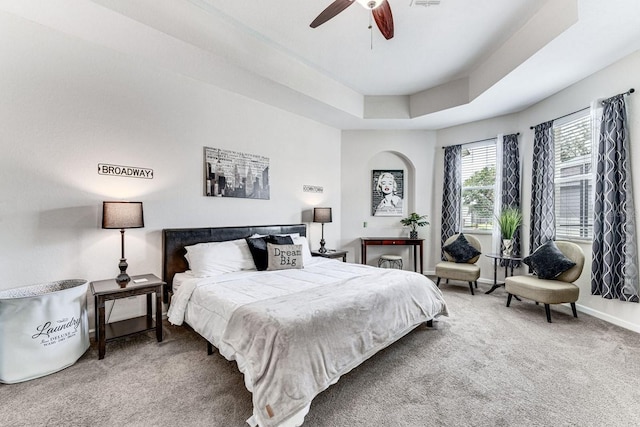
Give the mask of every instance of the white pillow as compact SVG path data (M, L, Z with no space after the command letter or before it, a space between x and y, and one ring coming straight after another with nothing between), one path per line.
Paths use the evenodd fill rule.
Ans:
M300 234L298 233L290 233L288 234L276 234L274 235L281 236L288 236L292 237L292 239L296 237L300 237ZM263 235L256 233L255 233L249 238L265 237L268 235Z
M290 236L293 240L293 238L300 237L300 234L298 233L290 233L288 234L280 234L283 236Z
M187 251L185 257L189 263L189 267L193 275L197 277L208 277L231 272L255 269L255 265L250 251L245 239L238 239L231 241L202 243L185 247Z
M306 237L302 236L298 235L294 237L292 236L293 243L297 245L302 245L303 259L304 264L308 264L312 259L312 257L309 245L307 240Z

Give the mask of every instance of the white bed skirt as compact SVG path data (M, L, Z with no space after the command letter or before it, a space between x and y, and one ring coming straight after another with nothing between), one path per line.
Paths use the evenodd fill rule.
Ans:
M88 287L87 280L74 279L0 291L0 382L10 384L29 380L53 373L72 365L89 349L89 342L86 295Z

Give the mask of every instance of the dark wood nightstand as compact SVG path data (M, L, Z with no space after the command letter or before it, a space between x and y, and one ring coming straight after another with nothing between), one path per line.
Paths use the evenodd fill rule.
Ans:
M95 337L99 351L99 359L103 359L106 351L106 342L130 335L155 330L157 341L162 342L162 290L165 283L152 273L144 275L133 276L125 288L120 288L114 279L94 281L90 284L91 290L94 295L95 307ZM126 298L140 295L146 295L147 303L147 311L146 315L111 323L105 324L105 301ZM155 323L152 316L152 296L155 292L156 308Z
M312 256L316 256L333 259L340 258L342 258L343 262L346 262L346 259L348 251L336 250L329 250L325 253L321 253L316 251L311 251Z

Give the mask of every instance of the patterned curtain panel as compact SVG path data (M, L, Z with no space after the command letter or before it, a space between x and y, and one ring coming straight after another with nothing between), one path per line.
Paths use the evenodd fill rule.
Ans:
M452 235L460 231L460 215L461 193L461 145L450 146L445 148L444 161L444 176L443 193L441 234L441 249L443 246L446 239ZM443 251L441 250L441 258L445 259Z
M502 209L509 208L514 208L521 209L520 194L520 166L518 140L518 134L512 134L503 136L502 163L501 203ZM521 231L519 227L514 236L512 256L519 257L521 253ZM520 263L513 262L513 266L518 267ZM500 263L504 267L504 260Z
M599 136L596 176L594 210L594 239L592 247L592 263L591 282L592 294L601 296L608 299L619 299L623 301L639 302L638 263L634 204L632 194L631 168L624 96L621 94L604 101L604 110Z
M532 174L530 233L530 253L547 241L555 239L555 220L554 179L554 167L555 161L554 144L552 130L553 120L537 125L535 129Z

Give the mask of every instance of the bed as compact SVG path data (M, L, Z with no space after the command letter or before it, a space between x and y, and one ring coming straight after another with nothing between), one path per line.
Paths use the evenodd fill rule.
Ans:
M434 318L449 314L442 294L432 281L420 274L403 270L385 269L320 257L311 257L304 224L284 225L182 229L163 229L163 278L167 285L164 291L165 302L170 300L168 319L174 325L187 324L207 340L209 349L213 344L226 359L235 361L243 374L247 389L252 393L253 415L247 421L248 425L266 427L285 427L302 425L313 398L372 355L396 341L421 324L431 325ZM263 271L254 252L254 240L268 242L268 269ZM246 241L250 243L249 255L253 264L247 261Z

